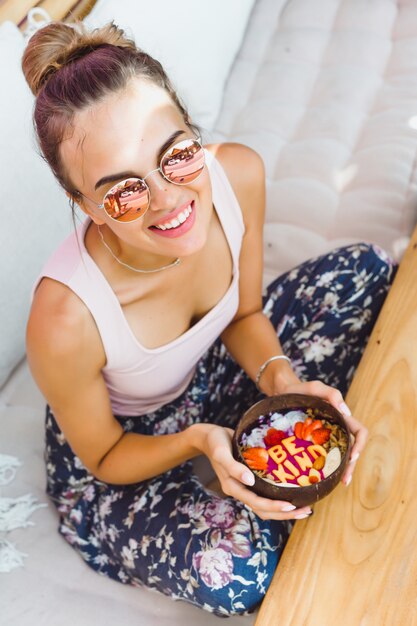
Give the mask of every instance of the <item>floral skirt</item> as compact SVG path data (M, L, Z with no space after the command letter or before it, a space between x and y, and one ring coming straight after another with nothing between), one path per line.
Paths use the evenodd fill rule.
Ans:
M149 480L130 485L112 485L96 480L73 453L48 406L46 424L46 443L47 491L59 513L59 531L91 568L120 582L156 590L176 599L182 599L221 616L251 612L260 603L268 587L293 525L292 521L262 520L240 502L230 498L222 498L206 488L194 474L191 462L187 462ZM275 280L268 288L264 298L264 311L275 327L284 351L291 359L294 370L302 380L318 379L337 388L345 395L397 268L388 256L376 246L355 244L306 262ZM186 391L174 401L149 414L136 417L115 416L125 431L151 435L178 432L197 422L215 423L233 428L242 413L261 397L253 383L230 356L219 339L198 363L194 377Z

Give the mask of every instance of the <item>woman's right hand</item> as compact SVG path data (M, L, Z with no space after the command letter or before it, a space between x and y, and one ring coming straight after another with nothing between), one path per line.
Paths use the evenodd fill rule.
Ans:
M202 446L202 450L209 459L218 478L223 492L228 495L242 502L263 520L277 520L300 519L308 516L312 509L308 506L297 509L288 502L260 497L248 489L246 485L254 485L254 475L245 465L235 460L232 454L232 444L233 430L215 425L205 425L205 440Z

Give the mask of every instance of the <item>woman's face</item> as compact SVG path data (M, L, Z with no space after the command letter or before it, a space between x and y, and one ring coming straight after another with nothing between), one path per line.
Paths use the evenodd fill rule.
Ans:
M133 79L122 93L117 93L79 113L75 116L72 134L61 143L61 154L65 168L74 187L84 196L80 205L96 224L103 225L102 230L110 241L116 235L118 243L117 255L133 258L136 251L148 254L150 263L157 257L187 256L201 249L206 240L212 209L212 202L210 178L206 167L197 181L185 186L179 186L169 182L157 171L146 178L150 193L150 206L144 216L134 221L122 223L112 220L103 209L99 209L94 203L101 204L105 193L119 181L131 177L143 177L159 166L160 152L164 145L166 149L184 139L193 137L192 131L187 127L181 114L165 90L143 79ZM191 213L178 230L155 228L170 222L184 210L187 215L191 206ZM101 178L113 179L103 183Z

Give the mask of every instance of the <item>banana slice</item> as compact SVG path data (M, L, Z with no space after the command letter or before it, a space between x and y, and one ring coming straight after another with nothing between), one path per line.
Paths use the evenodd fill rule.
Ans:
M339 447L333 447L326 456L326 460L322 472L323 470L324 477L326 478L338 468L341 462L341 455Z

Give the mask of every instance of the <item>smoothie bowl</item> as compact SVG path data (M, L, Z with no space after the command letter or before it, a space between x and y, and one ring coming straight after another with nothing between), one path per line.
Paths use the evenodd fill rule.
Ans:
M265 398L254 405L242 416L233 435L233 452L236 459L248 466L255 476L255 483L250 489L262 497L288 501L297 507L313 504L327 495L336 487L342 477L350 455L351 443L349 429L341 413L325 400L313 396L298 394L287 394Z

